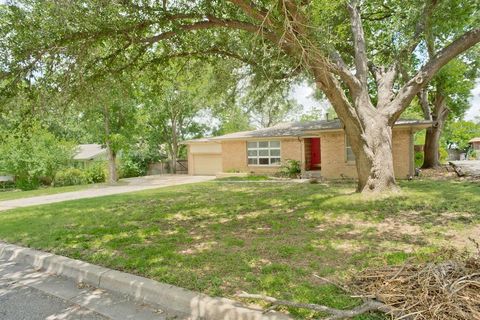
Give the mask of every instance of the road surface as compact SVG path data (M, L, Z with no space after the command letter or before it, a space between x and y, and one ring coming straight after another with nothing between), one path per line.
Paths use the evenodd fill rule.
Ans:
M5 320L128 320L157 320L182 319L182 317L153 306L141 305L130 300L126 297L96 288L76 283L72 280L38 271L29 266L0 259L0 319Z

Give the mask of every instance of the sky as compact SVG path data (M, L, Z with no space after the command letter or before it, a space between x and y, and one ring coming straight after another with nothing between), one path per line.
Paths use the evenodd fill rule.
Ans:
M294 87L291 93L291 97L295 99L298 103L304 106L303 114L306 114L322 107L325 111L328 106L328 103L322 103L316 100L312 97L314 92L314 88L306 83L303 83ZM476 80L476 85L471 92L472 95L470 99L470 109L466 112L465 116L465 120L475 120L476 117L480 117L480 78Z
M472 91L472 96L470 100L470 108L467 112L465 116L466 121L467 120L475 120L475 117L480 117L480 79L477 79L476 84Z

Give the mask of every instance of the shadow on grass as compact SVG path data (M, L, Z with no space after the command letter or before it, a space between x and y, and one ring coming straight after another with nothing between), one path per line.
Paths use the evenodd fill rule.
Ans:
M430 240L438 231L436 226L457 223L467 225L478 221L480 186L468 183L415 181L402 183L403 193L386 198L366 200L352 193L356 187L352 184L337 183L330 186L310 184L268 184L208 183L180 186L100 198L95 198L7 211L0 215L0 238L6 240L88 261L210 294L229 296L240 290L307 302L322 303L341 308L350 307L358 302L347 297L334 288L320 284L313 275L340 276L350 270L381 263L398 263L413 255L425 254L435 250ZM298 316L308 316L307 312L295 311Z

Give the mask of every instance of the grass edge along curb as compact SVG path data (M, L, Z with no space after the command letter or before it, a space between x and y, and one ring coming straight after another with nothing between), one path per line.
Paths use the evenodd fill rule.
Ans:
M287 315L276 312L264 313L259 309L250 308L236 301L224 298L213 297L171 285L166 284L142 277L90 264L82 261L11 244L0 242L0 259L27 264L37 269L69 278L77 282L81 282L118 293L127 295L138 301L161 306L174 311L182 313L194 319L256 320L286 320L290 319Z

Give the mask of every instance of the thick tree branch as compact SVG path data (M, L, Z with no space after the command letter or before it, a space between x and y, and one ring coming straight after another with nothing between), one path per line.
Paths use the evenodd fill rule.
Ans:
M467 32L435 55L432 59L420 69L415 76L411 79L402 87L393 101L387 105L384 111L384 114L389 117L391 123L393 124L419 91L427 84L442 67L458 55L464 52L475 45L480 42L480 27Z
M394 98L393 87L397 73L397 65L393 64L387 69L383 67L379 68L374 68L374 74L377 86L377 100L378 98L377 107L378 109L382 109Z
M217 28L225 28L241 30L249 32L254 34L259 35L275 43L279 41L276 35L262 27L242 21L234 20L219 19L211 16L208 16L207 20L195 22L190 24L184 24L177 27L182 31L190 31L210 29ZM149 37L141 39L136 40L136 42L153 43L168 39L173 37L180 33L176 30L172 30Z
M239 298L263 300L277 306L283 306L307 309L329 314L328 320L352 318L370 311L380 311L389 314L396 313L397 311L391 307L386 305L381 302L373 300L367 300L361 305L349 310L344 310L333 308L323 305L307 303L300 303L284 300L280 300L273 297L257 294L242 293L237 295Z
M432 114L429 101L428 100L428 94L426 90L424 89L422 89L417 95L420 102L420 105L422 109L424 116L425 120L433 121L432 120Z
M342 80L348 87L352 95L352 96L356 96L361 89L361 85L359 81L352 73L340 55L337 51L333 51L330 56L330 58L334 63L334 72L339 75Z
M410 40L399 52L397 60L398 66L401 70L401 74L404 78L408 76L406 70L404 69L402 64L405 62L406 57L410 55L416 48L422 40L422 35L428 27L430 19L433 14L435 9L440 1L438 0L425 0L425 2L422 14L415 26L414 34Z
M272 23L268 17L268 13L264 10L258 9L255 6L251 1L247 0L229 0L231 3L238 7L248 16L262 23L262 24L266 23L267 25L272 26Z
M202 56L214 55L223 56L235 59L252 66L257 66L256 62L252 60L241 56L233 52L217 48L213 48L209 49L185 52L181 52L148 60L148 61L143 64L139 67L140 71L150 65L166 61L170 59L177 58L187 57Z
M366 50L366 44L362 22L359 10L359 5L357 0L352 0L347 4L347 8L350 16L352 34L353 38L354 46L354 52L356 72L356 76L359 80L363 88L367 87L368 60Z

